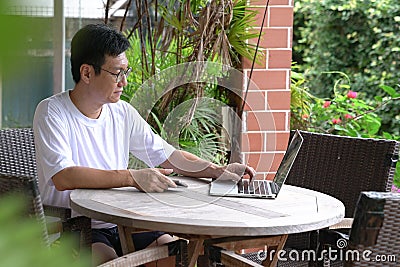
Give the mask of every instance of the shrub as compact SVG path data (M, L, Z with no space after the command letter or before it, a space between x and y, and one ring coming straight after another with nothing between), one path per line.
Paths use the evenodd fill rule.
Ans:
M336 79L335 73L325 73L332 70L340 70L352 77L352 90L363 93L363 97L370 99L377 95L384 96L384 91L378 90L379 84L385 84L393 88L397 85L400 79L399 64L398 58L400 49L400 2L396 0L367 1L347 0L306 0L302 1L295 1L294 24L294 60L300 64L303 73L307 70L306 76L313 94L323 98L329 98L334 97L330 88ZM375 113L380 116L382 129L395 135L400 135L400 106L390 102Z
M313 95L309 92L308 82L301 73L294 72L292 78L291 127L294 129L304 129L310 131L357 137L390 139L400 141L400 136L389 133L383 130L381 126L381 118L377 112L389 103L398 103L400 98L400 92L389 86L384 85L378 86L384 96L377 96L372 99L366 98L366 94L361 91L355 91L350 83L350 79L346 74L339 72L331 72L331 74L341 75L336 81L333 87L332 98L320 98ZM400 186L400 163L398 162L396 166L396 171L394 181L395 185Z

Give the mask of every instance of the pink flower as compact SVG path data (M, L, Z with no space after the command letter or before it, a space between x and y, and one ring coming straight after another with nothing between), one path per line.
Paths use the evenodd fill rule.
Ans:
M341 123L341 119L339 118L333 118L332 121L333 124L337 124Z
M350 114L346 114L343 116L347 119L351 119L355 117Z
M307 114L303 114L302 117L304 119L308 119L309 117L309 115Z
M400 190L397 186L393 185L392 184L391 192L395 192L400 193Z
M352 98L353 99L357 97L357 92L351 91L351 90L347 93L347 97L350 98Z
M325 101L323 105L323 108L327 108L331 105L331 101Z

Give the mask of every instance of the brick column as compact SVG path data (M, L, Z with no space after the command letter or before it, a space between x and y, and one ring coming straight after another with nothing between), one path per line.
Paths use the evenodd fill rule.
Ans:
M290 76L292 51L293 13L293 0L270 0L259 48L264 54L261 63L255 65L247 97L246 106L243 114L242 131L242 149L244 162L249 164L257 170L257 179L272 179L283 157L287 144L290 128ZM267 0L251 0L249 4L258 10L256 29L260 30ZM243 60L243 68L249 77L252 63L248 60ZM248 85L244 84L244 89Z

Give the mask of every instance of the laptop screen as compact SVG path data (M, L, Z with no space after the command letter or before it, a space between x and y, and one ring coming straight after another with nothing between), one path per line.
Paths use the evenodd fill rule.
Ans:
M288 147L281 163L275 175L274 180L273 180L277 188L275 189L277 189L276 193L277 193L281 190L280 189L284 183L293 164L302 144L303 140L303 139L298 130L297 129Z
M210 195L221 196L251 197L270 198L275 198L278 194L287 177L302 144L303 140L298 130L296 132L287 148L284 156L276 173L273 181L267 180L254 180L251 182L247 181L243 181L237 185L236 181L228 180L217 180L212 182L210 186Z

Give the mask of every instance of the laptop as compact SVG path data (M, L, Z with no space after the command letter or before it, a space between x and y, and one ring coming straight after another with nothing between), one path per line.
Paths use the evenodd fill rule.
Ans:
M264 198L275 199L283 185L288 175L298 153L303 142L303 138L297 129L289 145L277 171L273 180L254 180L250 182L248 179L242 179L239 183L229 180L216 180L210 183L210 187L209 194L215 196L241 197Z

